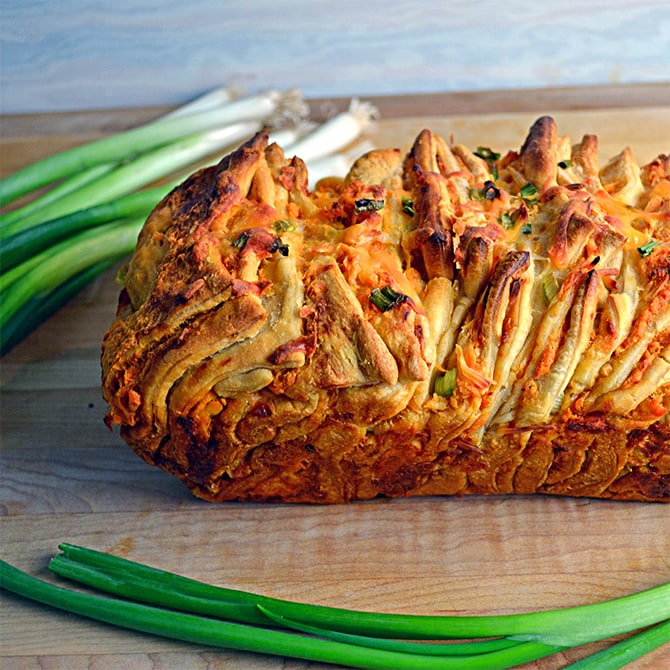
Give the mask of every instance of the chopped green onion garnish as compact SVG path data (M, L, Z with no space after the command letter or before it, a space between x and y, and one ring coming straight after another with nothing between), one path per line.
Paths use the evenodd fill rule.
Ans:
M530 205L538 203L538 191L536 187L531 183L525 183L521 188L519 193L521 198L523 199L525 203Z
M370 295L370 301L379 309L383 312L387 311L396 306L405 302L409 298L404 294L397 292L389 286L386 286L380 289L378 288L373 289Z
M434 382L434 392L438 395L445 397L450 397L455 392L456 388L457 371L456 368L452 368L437 376Z
M483 159L488 162L499 160L502 154L492 151L489 147L485 147L479 146L475 152L476 157L477 156Z
M414 204L413 199L404 197L402 199L402 211L411 217L415 216Z
M532 231L532 227L530 223L525 223L521 228L521 233L525 235L529 235Z
M553 274L548 274L543 277L542 284L542 288L544 299L548 305L558 292L559 288L558 282Z
M640 247L636 248L641 257L646 257L650 255L655 247L656 247L661 243L655 240L651 240Z
M498 175L498 169L496 163L496 161L500 159L501 155L500 153L494 152L488 147L478 147L477 151L474 152L476 156L481 158L486 161L491 172L493 177L497 179Z
M381 210L384 206L385 202L384 199L370 199L364 198L362 199L357 199L354 203L354 209L355 213L372 212Z
M563 160L558 162L558 166L563 169L571 168L574 164L572 160Z
M499 221L501 226L505 229L508 230L513 228L515 224L514 225L514 220L512 216L507 212L503 212L500 217Z
M249 238L248 233L243 232L232 242L233 246L239 249L243 249L247 242Z
M281 219L274 222L273 227L276 233L285 232L294 232L296 229L296 223L289 219Z

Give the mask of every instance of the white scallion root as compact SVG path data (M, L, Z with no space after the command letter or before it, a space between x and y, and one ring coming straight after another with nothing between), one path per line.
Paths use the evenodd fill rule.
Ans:
M377 108L371 103L352 99L348 109L332 117L321 124L313 131L284 149L298 156L308 163L343 150L356 140L365 132L369 131L373 123L379 116Z
M288 89L290 90L280 92L276 102L276 108L273 116L269 119L269 123L274 126L279 127L289 124L297 124L308 117L309 113L309 107L303 97L302 92L298 89Z
M317 124L313 121L306 119L300 119L297 123L275 128L269 130L269 143L275 143L283 148L293 144L316 128Z
M225 86L220 86L204 93L184 104L165 114L160 118L173 118L183 116L189 114L212 110L229 103L234 99L242 96L243 92L235 87Z

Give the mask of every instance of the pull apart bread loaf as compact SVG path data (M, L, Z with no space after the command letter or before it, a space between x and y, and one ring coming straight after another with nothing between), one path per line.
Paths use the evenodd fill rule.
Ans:
M107 424L119 424L123 438L142 459L175 475L202 499L333 503L384 496L540 493L642 501L670 501L670 157L662 155L641 168L627 149L600 168L597 137L589 134L576 144L559 135L552 117L537 119L520 149L501 155L451 144L427 129L420 132L409 152L375 149L356 161L345 179L326 179L310 189L305 164L259 134L216 165L197 172L166 197L148 218L123 277L118 313L102 344L103 392L109 407Z

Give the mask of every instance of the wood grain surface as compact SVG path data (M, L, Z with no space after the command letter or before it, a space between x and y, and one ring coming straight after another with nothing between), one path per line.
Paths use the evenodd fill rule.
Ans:
M96 548L218 584L285 598L351 608L420 613L505 613L577 605L620 596L670 580L670 509L667 505L528 496L389 500L330 507L225 503L216 506L196 500L175 479L142 463L102 421L105 410L99 390L99 341L113 317L118 290L112 270L97 280L0 361L1 444L0 521L2 558L30 572L56 582L45 566L62 541ZM3 593L0 610L0 665L3 670L113 668L134 670L219 669L315 670L327 666L269 656L213 650L113 628L37 605ZM553 113L563 134L597 133L605 157L629 145L641 161L670 148L670 104L664 104L657 91L631 108L627 95L606 108L579 107L576 94L562 107L556 94L554 104L491 113L485 97L471 100L474 113L446 112L453 99L378 100L383 116L369 139L380 145L405 147L424 126L466 143L507 149L519 146L530 123L541 113ZM68 115L3 118L2 170L6 172L31 158L141 120L156 110L86 113L87 124L78 124ZM527 670L556 670L602 645L594 644L525 666ZM637 670L657 670L670 666L670 650L666 647L629 666Z

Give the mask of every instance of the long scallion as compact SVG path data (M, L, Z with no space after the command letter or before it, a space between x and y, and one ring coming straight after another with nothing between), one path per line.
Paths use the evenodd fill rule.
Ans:
M316 125L314 122L305 119L290 125L272 129L268 132L268 144L275 143L283 148L288 147L294 144L307 134L315 129Z
M439 641L431 643L400 640L395 638L373 637L328 630L303 623L297 622L276 614L262 605L258 605L258 609L272 621L282 627L330 639L378 649L384 649L424 655L434 655L465 656L488 653L522 645L528 650L528 643L517 641L502 637L465 642ZM558 651L558 647L546 650L550 652ZM533 646L533 650L537 651L537 647Z
M341 178L345 177L356 159L375 147L371 142L361 142L350 149L346 151L339 151L320 158L311 160L308 166L309 170L309 184L312 189L320 179L327 177L332 177Z
M210 109L149 123L124 131L54 154L24 167L0 180L0 206L4 206L36 189L96 165L127 160L128 156L147 151L172 142L177 138L245 121L266 121L276 115L299 117L305 113L305 105L297 91L282 92L271 90L235 99L216 109Z
M96 164L84 170L80 170L53 185L45 192L21 206L4 213L0 217L0 237L4 234L4 229L18 219L25 218L29 215L33 215L55 201L77 190L89 182L98 178L119 166L124 161L111 161L113 162ZM211 112L231 102L236 96L232 89L225 87L220 87L205 93L149 122L154 126L163 122L176 118L198 113ZM181 134L175 134L173 141L178 140ZM226 123L230 125L234 121L229 119ZM48 218L43 211L42 218Z
M248 138L260 130L262 123L255 121L244 121L188 136L162 147L146 152L93 180L29 215L3 227L3 237L50 219L62 216L127 194L165 176L203 159L207 156Z
M655 619L656 625L615 644L592 657L598 661L581 660L573 667L613 669L666 643L670 635L668 584L618 599L561 610L502 616L427 616L371 613L290 602L245 592L217 587L115 556L65 543L49 565L54 573L123 598L104 597L67 589L30 576L4 562L0 563L0 583L2 588L49 605L124 627L191 642L337 664L356 668L472 670L503 670L554 654L562 648L602 639L623 632L619 621L622 610L629 612L625 632L639 630ZM566 624L578 629L598 626L597 619L612 619L618 623L599 628L597 635L566 634ZM519 633L520 629L540 631L540 635ZM430 621L429 632L422 626Z
M247 651L372 670L504 670L527 660L533 660L547 655L554 650L536 642L472 656L429 656L367 647L271 628L214 619L133 602L90 594L60 587L27 574L4 561L0 561L0 587L37 602L117 626L178 640L234 650Z
M113 257L90 266L66 280L44 295L30 299L19 308L8 322L4 325L0 339L0 355L3 355L21 341L41 323L53 314L89 284L96 277L111 267L119 258Z
M68 265L73 260L66 253L70 244L80 245L82 232L96 228L86 247L96 258L111 257L114 250L94 251L96 234L109 236L114 225L127 218L146 217L164 195L196 169L217 161L222 151L231 149L265 126L270 132L270 139L285 147L304 148L307 159L319 155L329 156L359 135L376 111L370 104L353 101L348 111L320 124L305 119L308 107L297 90L283 91L272 90L245 96L223 87L209 92L145 124L42 159L0 180L0 206L15 204L17 198L30 194L34 199L5 211L0 217L0 300L0 325L15 333L25 330L23 321L15 328L6 320L17 314L26 314L25 304L31 304L35 315L50 313L52 306L69 293L53 285L50 294L35 277L46 276L38 268L48 256L51 275L68 283L77 271L53 272L57 264ZM46 300L49 294L52 298L41 308L39 300ZM0 342L0 349L6 353L7 347ZM133 250L124 246L126 254ZM59 260L55 254L65 253ZM81 270L81 263L72 266ZM92 278L93 274L79 274Z
M166 113L160 118L164 120L215 109L221 106L228 104L241 95L239 91L227 86L221 86L210 90L181 105Z
M53 558L49 566L57 574L86 583L97 588L107 588L95 582L95 572L115 579L126 592L111 591L132 598L134 590L143 587L155 589L157 595L150 596L145 592L142 597L156 597L169 600L151 600L157 604L168 604L172 607L180 607L172 597L197 598L189 605L207 603L213 614L219 606L226 610L216 615L230 616L231 608L251 622L262 622L252 609L261 606L274 614L291 620L329 630L370 636L424 640L507 636L519 641L531 641L554 646L574 646L629 632L670 618L670 582L641 592L604 602L555 610L506 615L464 616L405 615L350 610L286 601L214 586L108 554L64 543L60 546L62 554ZM94 569L87 576L77 575L77 564Z
M13 317L32 299L46 296L58 286L87 268L103 261L130 253L135 246L144 218L140 218L119 222L114 222L81 232L40 253L21 264L0 275L0 286L2 299L0 303L0 350L6 351L5 328Z
M502 638L465 643L452 643L448 645L407 642L403 640L374 638L328 630L295 622L268 609L268 602L273 600L245 593L225 590L211 597L212 590L209 585L190 582L184 590L184 584L179 576L168 573L157 573L150 567L154 578L147 578L146 566L135 564L127 565L117 572L107 564L107 570L75 561L62 555L54 557L50 564L51 570L60 576L114 595L175 610L253 625L267 626L274 623L283 627L313 634L335 640L374 648L426 655L461 656L488 653L522 645L536 653L541 647L523 642ZM134 566L139 568L140 574L135 573Z
M68 195L94 180L99 178L117 167L117 163L105 163L90 167L61 181L42 194L23 205L2 214L0 218L0 238L12 233L9 227L17 221L34 215L61 198Z
M611 646L567 666L564 670L617 670L662 646L670 643L670 619L615 643Z
M165 186L150 188L131 193L124 196L61 216L27 228L5 238L0 238L0 257L2 261L2 271L4 272L83 229L90 228L101 224L132 217L146 217L156 205L178 182L174 182Z
M294 143L284 147L286 153L299 156L307 163L323 158L328 155L344 150L349 144L360 137L371 125L378 116L379 112L373 104L353 98L347 110L335 115L328 119L300 138Z

